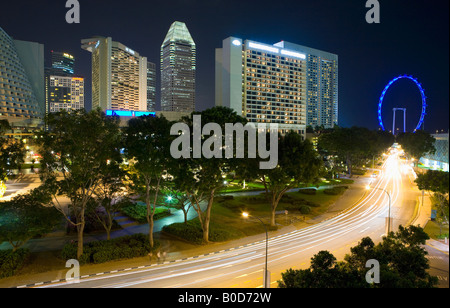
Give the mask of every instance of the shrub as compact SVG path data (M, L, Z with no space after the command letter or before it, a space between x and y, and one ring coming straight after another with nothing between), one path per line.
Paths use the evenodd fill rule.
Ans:
M12 250L0 251L0 278L4 278L12 276L19 270L24 266L29 259L30 255L30 251L27 249L19 249L14 252Z
M128 202L121 208L121 212L132 219L141 223L147 223L147 209L146 205L142 203L137 202L139 203ZM160 219L167 216L170 216L171 214L170 210L166 208L162 207L157 207L155 213L153 217L154 220Z
M201 228L200 223L197 218L186 223L176 223L163 227L162 231L195 244L203 244L203 232ZM221 242L241 237L243 234L239 231L224 227L214 224L210 224L209 235L209 240L212 242Z
M317 190L315 189L301 189L298 191L300 194L311 195L316 195Z
M332 188L326 189L324 190L324 194L331 195L337 195L342 194L347 188L348 190L348 186L337 186Z
M148 241L148 237L143 234L136 234L127 236L105 241L97 241L85 244L83 248L83 253L79 260L80 264L98 263L102 263L114 260L132 258L146 256L151 250ZM77 243L71 242L64 246L61 253L61 257L66 260L69 259L76 259ZM159 242L156 242L152 250L157 250L159 246Z
M301 213L302 214L310 214L311 212L311 208L309 207L310 206L304 205L300 207L299 210Z

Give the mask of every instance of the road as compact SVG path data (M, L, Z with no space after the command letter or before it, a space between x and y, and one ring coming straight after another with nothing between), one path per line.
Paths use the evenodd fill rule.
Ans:
M417 198L420 194L411 182L411 170L400 161L397 155L391 155L386 160L381 169L380 175L371 184L371 188L357 204L329 219L306 228L298 230L269 239L268 266L271 287L276 287L282 273L290 268L297 269L309 267L310 257L322 250L328 250L340 260L349 252L350 247L355 246L362 237L369 236L376 242L381 241L382 236L386 234L389 208L389 197L382 189L389 191L392 198L391 209L391 218L392 230L396 230L400 224L404 225L408 223L413 215ZM252 244L191 258L139 269L81 279L79 283L59 283L42 287L121 288L223 288L257 288L263 286L263 270L265 263L265 240Z

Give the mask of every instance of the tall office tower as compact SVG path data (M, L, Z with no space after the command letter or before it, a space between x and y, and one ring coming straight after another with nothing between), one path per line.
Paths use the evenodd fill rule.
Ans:
M175 21L171 26L167 34L161 47L161 107L162 111L191 112L195 110L195 84L196 62L196 46L184 22Z
M45 109L44 104L45 98L41 95L44 91L43 45L37 43L13 40L0 26L0 118L5 119L11 122L22 122L25 120L37 118L41 117Z
M307 47L283 41L273 45L278 47L290 49L307 55L307 124L313 127L320 126L327 128L331 128L338 124L338 55Z
M47 85L46 83L47 100L46 113L58 112L62 110L67 110L67 111L85 108L84 103L84 78L79 77L61 76L49 75L46 79Z
M147 67L148 62L146 57L142 57L135 51L118 42L112 41L112 37L95 37L88 39L81 40L82 48L92 53L92 108L96 108L100 107L103 110L122 110L143 111L147 111L147 80L148 76Z
M306 130L307 98L307 58L306 54L291 50L248 40L244 41L234 37L229 37L223 41L223 47L216 50L216 105L229 107L248 119L250 123L266 124L267 129L272 124L278 124L279 131L283 133L292 130L304 135Z
M52 66L51 73L52 75L61 76L70 76L74 75L74 67L75 59L73 55L63 52L56 52L52 51L51 54L51 58Z
M156 99L156 67L155 63L149 62L147 64L147 111L155 111Z

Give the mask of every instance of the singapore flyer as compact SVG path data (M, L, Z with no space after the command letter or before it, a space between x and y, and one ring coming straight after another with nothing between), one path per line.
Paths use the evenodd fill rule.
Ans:
M389 82L383 90L379 100L378 107L378 117L379 125L384 132L385 128L383 123L382 114L382 107L385 96L389 88L397 81L401 79L409 79L413 81L416 85L420 91L421 96L422 100L422 109L419 121L415 129L414 128L414 132L418 130L422 127L426 113L426 106L427 108L426 98L424 90L422 86L417 79L409 75L400 75Z

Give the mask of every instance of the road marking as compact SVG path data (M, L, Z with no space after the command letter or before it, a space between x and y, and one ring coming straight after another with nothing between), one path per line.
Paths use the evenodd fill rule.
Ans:
M371 227L368 227L359 232L360 233L362 233L369 229Z

